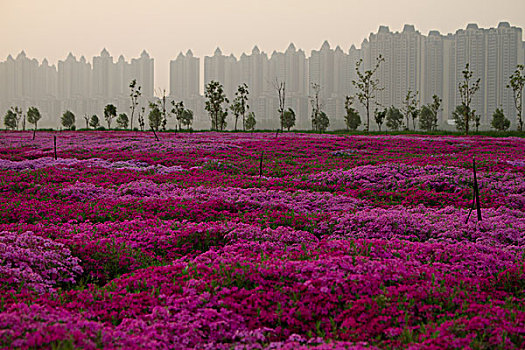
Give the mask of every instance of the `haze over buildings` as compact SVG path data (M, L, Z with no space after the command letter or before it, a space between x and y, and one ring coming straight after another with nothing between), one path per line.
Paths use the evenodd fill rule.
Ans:
M451 34L442 34L433 30L426 35L422 34L412 25L407 25L399 32L394 32L384 25L363 40L359 48L354 45L348 48L334 47L325 40L318 49L307 53L291 43L284 52L265 53L256 46L248 53L237 56L223 53L219 47L203 58L195 56L190 48L174 57L169 64L169 87L166 92L170 99L181 100L195 112L195 128L208 128L210 123L204 109L203 86L213 79L223 83L227 96L232 100L238 84L245 83L249 86L249 105L256 114L258 128L276 128L278 124L278 102L274 81L286 81L286 106L295 109L298 118L296 128L309 129L311 125L308 97L311 93L311 83L320 83L324 110L330 118L331 129L343 129L344 97L356 93L351 80L356 80L355 63L360 59L364 60L364 69L370 69L380 53L385 59L377 73L382 91L378 93L378 103L385 107L392 105L400 107L408 90L419 91L421 104L430 102L434 93L443 99L440 128L451 127L447 121L456 105L460 104L457 86L462 79L462 71L468 61L476 79L481 78L481 87L473 102L473 107L481 117L482 127L488 128L492 114L499 106L514 124L516 117L511 90L506 88L509 77L519 63L524 63L525 47L521 28L512 26L502 21L497 27L484 29L472 24ZM77 126L82 128L81 115L101 114L105 104L114 103L120 112L129 112L129 82L135 78L144 92L140 102L145 106L154 99L154 61L146 51L129 61L121 55L116 59L105 49L90 61L82 56L78 59L71 53L56 65L50 65L45 59L41 62L28 58L23 51L14 58L10 55L0 65L0 110L3 114L12 104L23 107L38 106L44 115L42 126L57 126L61 114L68 108L77 115Z

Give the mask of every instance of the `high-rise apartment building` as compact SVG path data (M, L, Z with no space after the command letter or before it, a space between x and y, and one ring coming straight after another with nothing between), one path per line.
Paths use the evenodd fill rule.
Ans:
M217 81L223 85L224 92L229 99L233 99L236 90L240 81L240 73L236 66L238 62L234 55L227 56L223 55L221 50L218 47L215 51L213 56L206 56L204 62L204 83L205 87L210 81Z
M365 69L374 69L377 59L380 55L385 59L376 73L380 83L382 90L377 93L377 101L380 106L387 107L391 105L399 106L404 100L407 94L408 90L415 91L421 91L423 74L423 58L422 54L423 40L423 36L415 29L413 25L405 25L402 32L391 32L387 26L380 26L379 30L377 34L370 34L369 40L366 46L367 53L365 55Z
M185 56L181 51L175 60L170 61L170 96L180 99L195 97L199 95L200 69L200 59L193 56L192 50L188 50Z
M154 95L154 59L150 57L148 53L144 49L139 58L133 58L131 61L131 75L128 79L127 85L128 87L131 80L136 79L138 85L142 87L142 93L145 98L152 98Z
M77 98L75 99L87 98L91 96L90 90L91 66L89 63L88 64L83 56L79 62L72 53L69 53L66 59L58 62L58 99L66 99Z
M242 54L239 60L239 82L247 84L251 98L257 98L265 91L267 91L268 82L265 81L268 73L268 57L266 53L260 51L258 47L254 46L250 55Z

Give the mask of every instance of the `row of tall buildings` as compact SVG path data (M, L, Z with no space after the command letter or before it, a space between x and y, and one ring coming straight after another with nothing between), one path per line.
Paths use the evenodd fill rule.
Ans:
M462 72L468 62L476 80L480 77L480 89L473 99L473 107L481 117L482 128L489 129L492 114L496 108L503 108L513 125L517 122L512 92L506 86L517 65L525 62L525 44L522 38L522 29L503 22L495 28L484 29L472 24L451 34L443 35L435 30L424 36L411 25L405 25L401 32L393 32L384 25L363 41L359 49L353 45L346 53L339 46L332 48L326 40L319 50L312 50L309 56L292 44L283 52L274 51L270 56L255 46L249 54L244 53L238 59L233 55L224 55L218 47L213 55L204 57L203 62L189 50L170 61L169 100L181 100L195 112L195 128L208 128L210 123L204 109L203 89L206 84L213 80L221 82L228 97L231 101L239 84L247 83L250 93L250 109L255 112L259 128L274 129L278 127L278 100L275 85L280 82L286 82L286 106L295 109L297 117L297 129L311 128L309 96L313 94L312 83L320 84L323 109L330 117L332 129L344 128L344 105L345 97L356 93L352 81L357 79L356 62L363 59L362 69L373 69L378 56L382 55L384 59L375 75L383 89L377 93L377 109L393 105L401 107L408 90L418 91L421 104L431 102L434 93L443 100L439 123L441 128L453 128L451 114L460 101L458 85L463 79ZM154 97L154 62L144 50L140 57L127 62L122 55L115 61L105 49L89 63L82 56L79 61L71 54L56 67L43 60L40 64L34 59L28 59L22 51L15 59L10 56L0 64L0 109L5 110L12 105L26 106L37 105L43 110L49 126L55 126L64 110L69 109L78 115L99 114L105 104L114 102L120 111L129 110L129 83L134 78L142 88L141 102L145 107Z
M41 127L57 127L60 117L65 110L72 110L79 118L84 115L100 114L106 104L115 103L123 110L127 110L129 105L129 87L131 80L136 79L141 88L145 100L152 100L154 96L154 61L146 51L142 52L139 58L134 58L129 62L121 55L116 61L104 48L99 56L93 57L92 63L88 62L83 55L79 60L71 52L64 61L58 61L58 65L52 65L45 59L40 63L35 59L28 58L23 50L14 59L10 54L5 61L0 63L0 107L3 113L11 106L19 106L26 110L30 106L38 106L43 116Z

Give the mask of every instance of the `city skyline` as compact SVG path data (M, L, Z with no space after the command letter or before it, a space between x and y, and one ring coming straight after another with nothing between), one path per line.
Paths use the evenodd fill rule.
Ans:
M402 31L391 31L389 27L383 25L364 39L358 49L354 44L347 51L324 40L319 50L312 50L309 54L292 43L283 51L263 52L256 44L250 52L239 56L224 54L218 46L211 55L196 57L191 49L180 53L169 61L169 85L165 90L170 99L184 100L186 105L195 111L197 124L204 128L207 119L204 110L203 87L212 80L220 81L231 101L239 84L247 83L250 91L251 106L260 120L260 125L271 129L275 126L274 113L278 107L273 84L277 81L287 82L287 105L298 113L297 128L308 129L310 109L308 97L312 95L311 84L316 83L321 86L321 96L325 110L332 120L332 128L343 128L344 104L345 96L356 94L352 82L356 80L355 65L360 58L364 60L363 69L369 69L377 56L382 55L385 59L376 75L384 89L377 94L378 109L392 105L400 107L408 90L418 91L421 104L430 102L434 93L443 99L443 112L440 119L440 126L446 128L452 112L459 100L457 86L466 63L470 62L476 78L481 78L481 88L472 104L481 116L482 127L488 127L490 117L496 108L502 107L513 122L515 116L511 92L505 84L517 65L525 62L525 46L522 29L502 21L496 27L482 28L473 23L445 35L433 30L424 36L414 25L404 24ZM129 83L133 78L142 86L143 104L162 93L154 81L154 73L159 65L145 50L128 62L123 55L114 58L105 48L89 62L83 55L78 59L71 53L55 66L44 60L29 59L24 52L0 62L0 108L8 108L11 103L43 104L45 115L59 115L62 109L71 109L77 113L86 114L97 113L106 103L114 102L123 110L128 105Z
M15 55L24 49L28 56L37 58L40 62L44 57L53 64L66 57L70 51L78 57L82 56L89 57L97 56L103 48L114 54L135 57L145 48L158 64L155 70L156 88L168 89L169 60L190 49L197 58L213 53L217 46L226 54L233 54L238 58L243 52L249 53L256 44L261 51L270 53L274 50L284 51L291 42L308 53L319 48L326 39L334 47L338 45L346 52L352 45L360 47L362 40L378 29L379 25L387 25L394 31L401 31L406 23L412 24L426 36L432 29L447 34L474 22L481 27L491 27L503 20L519 27L525 27L525 1L503 0L496 2L487 0L475 1L431 0L423 2L410 0L397 1L377 0L372 3L336 0L317 1L278 0L230 0L219 2L208 0L198 0L190 2L153 0L148 2L116 0L108 1L95 0L88 2L53 0L42 2L21 0L0 2L0 8L5 17L0 23L3 39L0 45L0 58L4 59L9 54Z

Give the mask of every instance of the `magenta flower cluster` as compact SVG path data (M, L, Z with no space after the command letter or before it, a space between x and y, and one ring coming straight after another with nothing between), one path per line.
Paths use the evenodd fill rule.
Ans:
M525 347L525 141L520 138L397 136L351 136L255 133L160 133L158 142L146 132L88 132L38 133L34 142L28 133L12 132L0 136L0 348L217 349L357 349L401 348L412 349L509 349ZM473 156L476 160L482 220L478 222L476 211L469 213L473 198ZM58 160L53 157L53 136L57 136Z

